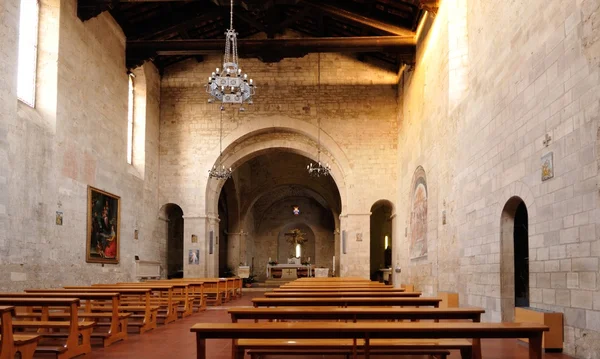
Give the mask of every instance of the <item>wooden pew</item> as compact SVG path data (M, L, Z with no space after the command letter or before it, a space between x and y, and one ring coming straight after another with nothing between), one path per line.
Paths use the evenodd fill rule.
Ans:
M196 334L197 352L197 359L206 359L206 339L258 339L263 340L272 339L293 339L295 347L303 347L310 349L316 345L316 340L329 339L356 339L356 345L353 345L353 357L356 358L358 347L362 349L365 358L370 358L372 341L382 339L434 339L427 344L431 349L431 342L438 342L443 339L472 338L529 338L529 359L542 359L542 335L544 331L548 331L548 327L540 324L516 323L475 323L453 322L435 323L427 322L395 323L365 322L351 323L329 322L262 322L260 323L198 323L189 330ZM243 358L244 349L249 348L241 341L234 342L233 354L236 359ZM470 348L463 348L460 353L463 359L473 357ZM289 348L290 344L288 340L285 347ZM306 339L310 341L302 342Z
M128 336L128 319L132 314L119 311L120 293L112 292L94 292L73 291L62 289L29 289L24 292L31 295L36 295L40 297L46 297L50 294L68 298L78 298L86 303L79 308L83 309L79 314L80 318L92 320L96 322L96 328L91 335L92 338L99 338L103 341L103 346L107 347L117 341L126 340ZM94 312L92 307L100 301L105 301L109 302L112 310L108 313L104 312ZM49 319L63 319L67 317L68 313L49 313ZM104 332L97 331L97 329L104 326L108 326L108 331ZM23 317L36 318L30 314L20 315Z
M485 311L481 308L397 308L355 307L346 308L326 307L278 307L276 308L233 308L228 311L231 317L233 324L239 320L330 320L338 320L351 321L355 322L359 320L468 320L474 322L480 322L481 316Z
M227 279L211 278L190 278L192 279L204 282L204 292L207 296L207 303L214 305L221 305L223 302L228 301L227 296L228 291L227 286Z
M366 291L335 291L333 292L266 292L264 297L271 298L299 298L308 297L321 298L344 297L375 297L379 298L384 297L420 297L422 292L388 292Z
M169 285L146 283L118 283L116 284L95 284L91 286L94 288L112 289L114 288L133 289L137 288L150 289L151 293L149 301L152 306L159 306L157 317L157 319L162 319L162 324L167 324L178 319L177 307L180 301L174 299L173 294L173 289L176 285ZM138 299L128 297L123 299L122 304L124 306L142 306L146 304Z
M283 293L288 292L312 292L316 293L321 292L331 292L354 291L358 291L381 292L403 292L407 291L403 288L377 287L329 287L321 288L323 287L315 288L307 288L299 287L297 288L273 288L272 291L275 292L279 292Z
M114 292L118 293L123 297L135 297L140 303L140 305L124 305L121 302L117 311L130 314L127 324L128 328L135 327L139 329L139 333L142 334L157 327L157 313L160 306L154 306L150 304L150 299L151 289L145 288L113 287L115 288L88 287L84 286L66 286L63 290L71 292L86 292L93 293ZM92 307L92 311L108 311L112 312L113 308L107 302L103 305L99 305ZM99 322L98 325L103 326Z
M38 342L41 337L38 335L17 334L13 333L12 317L14 316L14 306L0 306L0 323L1 327L0 332L0 359L14 359L18 352L20 359L32 359Z
M56 297L50 298L36 298L32 297L24 298L10 298L2 297L0 300L0 305L13 305L17 310L17 316L20 309L30 313L33 307L41 307L41 311L42 315L39 320L31 321L17 320L13 321L13 328L27 330L36 330L41 337L39 345L36 348L36 353L48 353L55 354L58 359L67 359L91 352L91 333L95 323L90 321L79 321L78 316L79 299L75 298L60 298ZM68 308L69 318L67 321L53 321L49 320L49 307L63 307ZM51 332L47 330L57 331L62 330L66 330L66 340L62 339L63 333ZM60 338L60 343L54 342Z
M191 312L196 311L197 312L201 311L206 310L206 295L204 292L205 285L203 281L199 280L182 278L175 278L177 279L163 280L152 280L143 283L164 284L168 285L174 283L179 284L183 283L188 285L188 296ZM179 311L189 311L184 306L184 310Z
M171 300L173 307L172 309L175 314L175 319L187 317L193 314L193 299L190 295L191 289L190 291L191 284L186 282L174 281L163 281L155 282L149 281L151 282L133 282L117 283L121 285L129 285L142 287L152 285L165 286L172 286L172 300ZM164 291L158 295L163 296Z
M254 307L270 307L293 306L333 306L338 307L361 306L426 306L439 307L440 298L425 298L421 297L417 298L383 298L365 297L335 298L323 298L307 297L305 298L253 298L252 300Z
M285 321L292 320L315 320L324 321L331 320L338 321L381 320L391 321L409 320L413 321L424 320L469 320L473 322L480 322L481 316L486 310L479 308L385 308L363 307L342 308L326 307L282 307L278 308L235 308L228 310L233 324L241 320L281 320ZM255 355L292 355L299 352L293 350L288 352L282 348L275 348L270 345L259 346L255 345L253 351L248 353ZM319 350L326 350L331 354L346 354L349 350L347 341L339 344L339 348L319 348ZM471 346L472 343L463 341L458 342L446 341L442 350L459 349L466 346ZM378 353L382 355L381 351L396 355L400 353L418 355L415 353L407 353L405 349L393 351L383 343L379 343ZM436 346L427 352L422 347L420 355L436 355L443 356L437 351L440 347ZM474 348L481 349L479 339L474 339ZM474 352L475 358L481 358L481 353ZM300 353L296 355L306 355L309 353Z

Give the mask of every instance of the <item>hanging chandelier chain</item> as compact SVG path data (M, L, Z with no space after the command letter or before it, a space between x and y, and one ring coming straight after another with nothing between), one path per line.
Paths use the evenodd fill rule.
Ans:
M231 3L230 10L230 29L233 30L233 8L234 2L235 1L231 0L230 5Z
M320 163L320 155L321 151L320 146L320 114L319 109L321 93L321 76L320 65L321 67L320 58L320 53L318 53L318 73L317 75L318 81L316 111L318 126L318 160Z

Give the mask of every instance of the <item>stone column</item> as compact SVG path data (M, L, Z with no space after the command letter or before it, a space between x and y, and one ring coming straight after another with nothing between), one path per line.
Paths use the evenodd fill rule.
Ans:
M218 246L214 244L215 237L213 237L213 254L209 254L209 237L211 229L214 233L218 233L218 218L203 216L184 216L184 257L183 261L184 265L184 277L191 278L214 277L217 273L214 265L218 265L218 261L213 260L216 253L218 256ZM198 260L198 264L190 263L190 250L199 251ZM191 241L192 235L198 236L198 243L192 243ZM214 224L217 223L217 231Z
M342 239L342 249L340 257L340 277L354 276L368 278L370 277L370 217L371 213L347 213L340 216L341 221ZM346 252L344 255L344 232L345 234L345 246Z
M249 234L241 230L239 232L227 233L228 239L228 250L227 248L228 254L227 264L237 275L237 269L241 262L244 265L250 265L246 256L246 236Z
M329 272L330 276L339 276L340 270L339 271L340 265L341 243L341 241L340 230L338 226L333 233L334 235L334 253L336 260L335 264L332 267L332 272Z

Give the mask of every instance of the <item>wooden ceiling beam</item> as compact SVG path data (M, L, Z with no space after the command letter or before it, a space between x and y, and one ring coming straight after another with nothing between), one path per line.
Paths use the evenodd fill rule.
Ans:
M432 13L434 17L436 15L440 5L440 0L420 0L419 3L419 7L422 9L427 11L431 13Z
M242 39L238 40L239 53L245 57L256 57L266 54L272 54L284 57L300 57L309 53L322 52L352 53L369 52L381 52L414 54L416 45L414 36L378 36L374 37L349 37L315 38L265 39ZM187 56L219 53L223 52L223 41L219 39L207 39L205 40L179 40L157 41L127 41L127 56L134 58L148 58L156 56Z
M357 14L340 8L319 3L313 0L305 0L304 3L328 15L335 17L368 27L391 35L402 36L410 36L415 34L410 29L404 28L391 24Z

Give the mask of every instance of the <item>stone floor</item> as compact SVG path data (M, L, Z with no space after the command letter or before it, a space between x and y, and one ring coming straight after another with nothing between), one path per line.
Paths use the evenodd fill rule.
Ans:
M96 345L91 355L85 356L96 359L110 359L141 358L145 359L162 358L176 359L195 358L196 353L194 336L189 330L192 325L198 322L230 322L227 312L229 307L250 306L250 299L263 294L255 292L246 292L242 298L231 302L222 307L211 307L206 311L164 326L160 326L156 329L143 335L131 334L127 341L116 343L106 349ZM521 344L515 340L482 340L484 359L507 359L528 358L528 349L526 345ZM208 340L207 343L209 359L231 359L231 340ZM288 356L289 359L297 359L301 358L312 359L323 358L340 359L344 356ZM571 357L561 354L545 354L544 358L566 359ZM404 356L401 358L412 359L420 359L425 357L417 356ZM452 353L451 358L456 359L461 357L456 353Z

